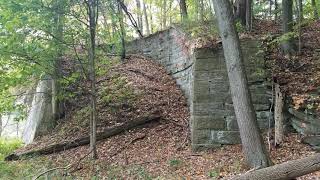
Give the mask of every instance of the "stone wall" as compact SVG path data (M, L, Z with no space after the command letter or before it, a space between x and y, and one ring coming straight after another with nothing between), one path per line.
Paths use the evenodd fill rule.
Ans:
M210 147L222 144L233 144L240 143L240 137L231 98L226 67L221 44L214 48L191 48L191 44L188 40L188 36L181 31L174 28L171 28L165 31L159 32L148 37L128 43L127 48L128 53L137 53L151 58L164 66L169 74L174 77L188 99L191 113L191 120L190 118L192 145L194 149L202 147ZM269 119L272 123L272 115L269 111L270 107L270 98L267 93L268 89L265 83L265 75L263 54L259 54L259 42L254 40L242 40L242 47L245 60L245 65L250 87L251 93L257 116L260 128L267 128L269 125Z
M192 143L194 148L201 147L209 147L218 144L233 144L240 143L240 137L231 98L227 72L222 46L221 44L219 47L212 49L208 48L198 49L195 50L194 74L193 85L193 102L191 110ZM260 128L268 128L269 124L269 118L273 115L269 112L270 106L270 98L267 93L268 90L265 81L264 59L262 54L258 54L259 42L252 40L242 40L241 45L245 61L245 67L249 83L251 94Z
M192 72L193 60L194 60L192 50L189 46L188 36L181 31L174 28L170 28L170 29L156 33L142 39L138 39L131 42L126 45L127 53L140 54L155 60L166 68L167 72L175 78L177 83L183 91L190 103L191 103L191 85L193 74L192 76L193 70Z
M50 78L45 78L35 83L30 83L28 87L25 87L14 94L23 94L17 98L15 104L18 105L24 105L26 109L26 118L22 120L18 121L14 120L20 115L20 112L11 112L7 114L2 116L0 119L2 127L1 137L10 138L21 138L25 144L30 144L36 137L44 135L50 132L54 128L55 124L53 117L51 101L51 83L52 83Z

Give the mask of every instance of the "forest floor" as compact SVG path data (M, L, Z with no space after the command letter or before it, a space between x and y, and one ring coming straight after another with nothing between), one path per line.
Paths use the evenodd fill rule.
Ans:
M89 146L83 146L57 153L36 158L22 160L15 162L11 162L11 166L19 166L19 164L33 164L29 170L29 177L34 176L51 168L73 166L67 170L55 169L47 173L52 177L65 176L71 179L91 179L92 177L114 179L227 179L235 175L249 171L245 164L243 155L241 151L241 145L233 145L223 146L210 150L198 152L192 152L189 131L189 113L186 100L172 77L168 75L162 66L140 56L131 56L122 64L115 63L109 64L101 64L99 68L107 70L98 72L98 131L102 131L108 127L112 127L145 115L156 110L161 114L161 121L149 123L143 126L98 142L98 161L92 162L88 156ZM273 49L268 55L273 63L270 63L274 70L274 75L287 81L283 87L288 87L287 93L297 94L310 93L310 86L319 88L319 62L319 56L314 55L316 49L320 49L319 39L312 37L320 37L320 21L304 27L303 40L304 38L303 54L297 56L296 61L285 61L284 57L274 55L279 53L279 49ZM21 152L30 149L37 149L57 142L70 141L88 134L89 120L89 97L81 91L67 104L71 109L59 123L55 130L50 135L39 138L34 143L17 150ZM301 143L299 134L289 133L281 147L277 148L271 146L270 153L274 163L279 163L308 156L315 153L309 146ZM320 171L309 175L298 178L300 179L315 179L320 176ZM12 179L19 179L24 173L11 174ZM274 26L270 25L270 29L275 33L279 32ZM11 179L6 176L0 173L0 179ZM89 87L89 83L83 80L83 87ZM257 35L260 29L257 25ZM292 67L299 67L298 70ZM269 25L264 23L264 27ZM295 78L291 78L294 74Z

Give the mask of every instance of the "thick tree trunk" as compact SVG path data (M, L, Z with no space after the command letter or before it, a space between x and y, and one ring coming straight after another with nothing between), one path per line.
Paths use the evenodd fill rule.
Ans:
M239 38L236 30L229 0L214 0L214 6L218 21L220 34L222 41L227 68L233 104L239 128L243 149L247 163L251 167L258 168L270 166L272 164L267 152L259 130L254 109L249 91L247 79L243 63L243 58L240 46Z
M87 137L84 137L71 141L64 142L56 144L53 144L43 148L19 153L14 153L6 157L5 160L8 161L17 160L23 157L35 155L45 155L49 154L56 153L77 147L90 144L90 139L91 139L88 135ZM139 118L135 120L131 121L119 126L110 128L107 129L102 132L97 133L97 141L99 141L132 129L144 124L154 121L160 120L160 116L156 113L152 113L151 115L144 117Z
M302 159L301 159L289 161L284 163L261 169L246 173L237 177L233 178L233 180L275 180L292 179L320 170L320 154L316 154Z
M145 2L143 2L143 9L145 22L146 28L145 26L146 32L147 37L149 34L150 36L150 30L148 17L147 10Z
M180 9L183 22L184 20L185 22L188 18L188 16L186 2L185 0L180 0L179 5L180 5Z
M282 29L284 35L293 31L293 9L292 11L293 5L293 1L291 0L282 0L283 11L282 14ZM294 52L293 43L293 39L290 37L291 38L287 38L282 44L282 48L285 55L290 55Z
M314 14L314 19L318 20L319 18L317 7L316 0L311 0L312 5Z
M284 133L284 118L283 111L284 101L284 97L282 93L281 92L280 86L279 84L275 84L275 108L274 112L275 126L275 146L282 144Z
M93 159L97 159L98 155L97 156L96 141L96 122L97 118L96 107L96 82L95 61L95 50L96 28L97 8L97 4L96 0L88 0L88 6L89 20L90 44L89 55L90 73L91 93L91 108L90 129L90 150L92 153L92 157Z

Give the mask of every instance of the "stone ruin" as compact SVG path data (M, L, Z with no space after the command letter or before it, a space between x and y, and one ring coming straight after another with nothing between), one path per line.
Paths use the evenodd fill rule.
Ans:
M168 73L173 76L187 98L191 114L190 120L192 145L193 149L205 148L212 147L223 144L235 144L240 143L240 137L231 98L226 66L223 53L222 45L218 43L216 47L194 47L190 41L188 36L178 28L170 28L170 29L162 31L144 38L135 40L127 44L127 53L137 54L141 54L156 61L165 67ZM260 128L267 129L273 122L273 114L270 110L271 104L271 93L266 80L265 65L263 54L259 52L260 40L242 39L241 45L245 61L245 67L249 83L251 94Z

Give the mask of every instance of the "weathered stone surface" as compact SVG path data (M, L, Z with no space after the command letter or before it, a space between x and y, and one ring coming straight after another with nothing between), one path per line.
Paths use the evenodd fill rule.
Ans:
M211 137L212 143L223 144L236 144L241 143L241 141L239 131L218 131L212 130L211 133Z
M315 116L314 115L298 111L292 108L289 108L289 112L292 116L290 120L291 122L291 124L296 131L302 134L307 135L319 135L320 133L320 119Z
M225 119L220 117L210 116L194 116L194 129L200 130L205 129L217 130L221 129L225 129Z
M240 138L231 97L226 66L223 53L222 45L212 48L205 48L193 49L189 46L188 37L181 30L174 28L169 29L143 39L137 40L128 44L127 49L129 53L141 53L155 60L164 66L168 72L176 79L177 83L186 95L190 106L191 116L191 135L193 148L202 147L211 147L216 144L234 144L240 142ZM245 40L241 42L245 62L245 66L249 83L250 90L257 115L258 121L260 128L268 128L269 124L269 120L273 121L273 115L269 112L270 104L270 96L267 95L268 88L265 82L266 77L265 72L263 54L259 53L259 47L261 43L255 40Z

